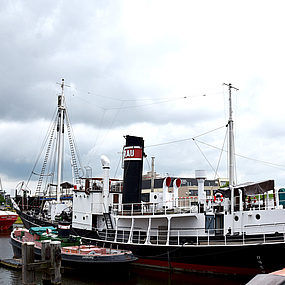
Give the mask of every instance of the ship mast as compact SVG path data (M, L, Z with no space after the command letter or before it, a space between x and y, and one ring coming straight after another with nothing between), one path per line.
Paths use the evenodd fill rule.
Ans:
M233 189L234 183L234 142L233 123L233 119L232 112L233 114L232 105L231 89L240 90L235 87L233 87L231 83L227 84L225 83L222 85L224 85L228 86L229 94L229 118L228 122L229 132L229 150L228 154L229 164L229 187L231 191L231 213L235 212L234 211L234 187Z
M58 96L58 158L57 177L57 203L60 203L60 189L61 182L62 162L63 147L64 131L64 113L65 109L64 104L64 79L62 79L61 87L62 91Z

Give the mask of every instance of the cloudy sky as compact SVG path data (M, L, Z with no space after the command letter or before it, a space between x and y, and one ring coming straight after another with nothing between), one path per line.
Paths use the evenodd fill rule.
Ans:
M121 178L120 153L125 142L124 135L142 136L145 142L147 158L144 163L144 172L150 169L151 157L155 155L155 170L162 175L194 177L196 169L207 169L208 178L227 177L227 166L226 153L221 151L225 139L228 110L228 89L222 83L230 83L240 91L232 91L234 118L237 176L235 182L256 181L275 178L277 187L285 186L285 126L284 110L285 100L283 84L285 76L284 1L215 1L119 0L91 1L59 0L55 1L16 0L0 2L1 113L0 118L0 175L3 186L8 191L20 182L29 178L57 103L57 94L61 92L58 82L65 78L65 96L72 125L83 166L91 166L93 176L101 176L100 155L105 154L111 160L111 177Z

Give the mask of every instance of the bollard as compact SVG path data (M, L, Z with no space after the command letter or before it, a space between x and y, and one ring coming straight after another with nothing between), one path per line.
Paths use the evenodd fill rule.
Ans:
M35 243L33 242L24 242L22 245L22 283L26 285L36 284L35 283L35 269L34 267L30 267L29 264L34 262L34 247Z
M42 268L42 276L43 284L47 284L60 285L61 283L61 241L42 241L42 246L41 255L42 261L38 262L34 262L34 256L35 258L34 249L35 242L26 242L22 244L22 283L26 285L34 285L36 280L35 279L35 268Z
M46 261L50 261L51 255L51 253L50 240L44 240L40 243L42 243L41 254L41 258L42 262ZM43 263L42 266L42 277L43 285L50 284L51 284L51 280L50 267L48 263L46 264Z
M51 276L51 284L57 285L61 284L61 271L60 273L61 265L61 242L59 241L53 241L50 243L51 251L51 267L53 268Z

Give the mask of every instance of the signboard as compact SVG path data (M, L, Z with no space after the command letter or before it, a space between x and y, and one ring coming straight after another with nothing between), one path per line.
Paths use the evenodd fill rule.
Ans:
M137 146L132 146L130 147L125 147L124 150L124 158L125 162L127 160L142 160L142 148Z

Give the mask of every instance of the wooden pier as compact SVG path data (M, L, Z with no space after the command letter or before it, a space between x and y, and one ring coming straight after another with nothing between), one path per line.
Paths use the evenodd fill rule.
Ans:
M6 267L17 270L21 270L22 268L22 260L20 259L0 259L0 264L1 266Z
M35 242L24 242L22 245L22 283L26 285L30 285L35 284L36 280L35 275L35 271L39 268L42 272L42 278L43 284L50 284L57 285L61 284L61 243L58 241L49 241L47 240L42 243L41 255L42 261L35 261L35 257L34 248Z

